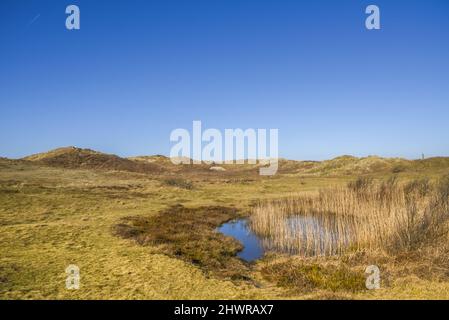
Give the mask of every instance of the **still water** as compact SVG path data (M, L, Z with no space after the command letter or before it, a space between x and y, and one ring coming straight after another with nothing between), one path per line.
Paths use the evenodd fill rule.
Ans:
M266 251L271 250L292 254L297 254L302 251L297 248L288 250L284 248L279 248L273 245L269 239L262 239L252 232L248 225L248 219L239 219L221 225L217 230L227 236L230 236L238 240L244 247L242 251L238 253L238 257L248 262L256 260L262 257ZM314 243L314 247L311 251L316 253L325 250L325 243L336 242L339 236L338 232L332 228L325 227L319 219L315 217L306 217L297 215L289 218L285 221L291 239L297 239L305 241L307 231L312 232L316 237Z
M236 239L243 244L244 247L243 250L238 253L238 257L248 262L256 260L262 257L264 253L264 249L262 246L261 240L251 231L248 225L248 221L245 219L241 219L222 224L217 230L227 236L230 236Z

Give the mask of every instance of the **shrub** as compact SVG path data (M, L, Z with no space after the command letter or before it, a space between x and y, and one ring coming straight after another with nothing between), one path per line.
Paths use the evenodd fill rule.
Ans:
M172 179L168 179L164 180L164 184L170 186L176 187L184 189L189 190L193 189L194 187L193 183L190 181L178 178L170 178Z

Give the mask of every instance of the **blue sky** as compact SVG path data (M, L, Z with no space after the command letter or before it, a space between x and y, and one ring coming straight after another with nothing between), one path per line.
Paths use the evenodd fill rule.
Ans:
M191 129L193 120L201 120L204 128L279 128L279 156L295 159L327 159L343 154L393 156L419 158L423 152L426 156L449 155L449 0L331 1L219 0L161 1L41 1L1 0L0 5L0 155L14 158L63 146L74 145L126 156L144 154L170 154L170 132L177 128ZM369 31L365 28L365 7L370 4L379 5L381 12L381 30ZM65 6L77 4L81 12L81 30L70 31L65 28Z

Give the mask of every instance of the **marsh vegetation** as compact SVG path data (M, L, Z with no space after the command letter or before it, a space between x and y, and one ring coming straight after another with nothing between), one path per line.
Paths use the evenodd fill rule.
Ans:
M252 230L262 238L266 246L275 250L308 256L325 256L338 255L357 250L384 250L392 252L416 250L425 246L447 241L449 214L449 176L432 183L425 179L415 180L401 184L394 177L382 182L375 182L369 178L360 178L343 186L319 190L318 195L301 195L261 202L254 207L250 222Z

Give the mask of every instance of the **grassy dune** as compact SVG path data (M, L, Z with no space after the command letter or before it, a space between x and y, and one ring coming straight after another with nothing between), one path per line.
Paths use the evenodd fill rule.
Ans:
M177 251L178 244L187 245L192 239L183 231L178 233L184 236L169 245L161 232L158 243L149 237L142 243L131 237L118 236L115 227L131 219L141 219L147 223L174 223L163 216L173 213L170 208L183 206L187 213L185 225L198 218L199 208L220 207L235 209L238 215L250 215L252 206L260 200L278 199L290 194L317 194L320 189L346 185L360 175L368 175L378 180L397 174L399 181L425 177L433 181L449 172L449 160L444 158L419 161L396 161L350 158L321 163L307 162L281 161L279 174L273 177L260 177L255 166L223 166L227 171L210 171L208 165L197 166L173 166L165 157L126 159L88 152L86 161L84 152L76 148L71 156L64 150L20 160L0 159L0 299L40 299L100 299L225 299L266 298L270 299L349 298L449 298L449 271L428 256L423 256L416 252L393 254L374 250L354 252L338 257L312 257L290 256L272 253L253 265L238 265L231 252L228 257L234 267L245 271L245 279L236 279L231 276L220 276L209 266L209 256L205 256L204 264ZM376 263L382 269L382 290L369 291L361 287L365 266ZM72 291L65 288L65 268L70 264L79 265L81 272L81 289ZM208 215L203 213L204 225L191 234L205 233L207 242L215 239ZM200 248L194 253L201 256L209 251ZM214 223L222 221L221 215Z

